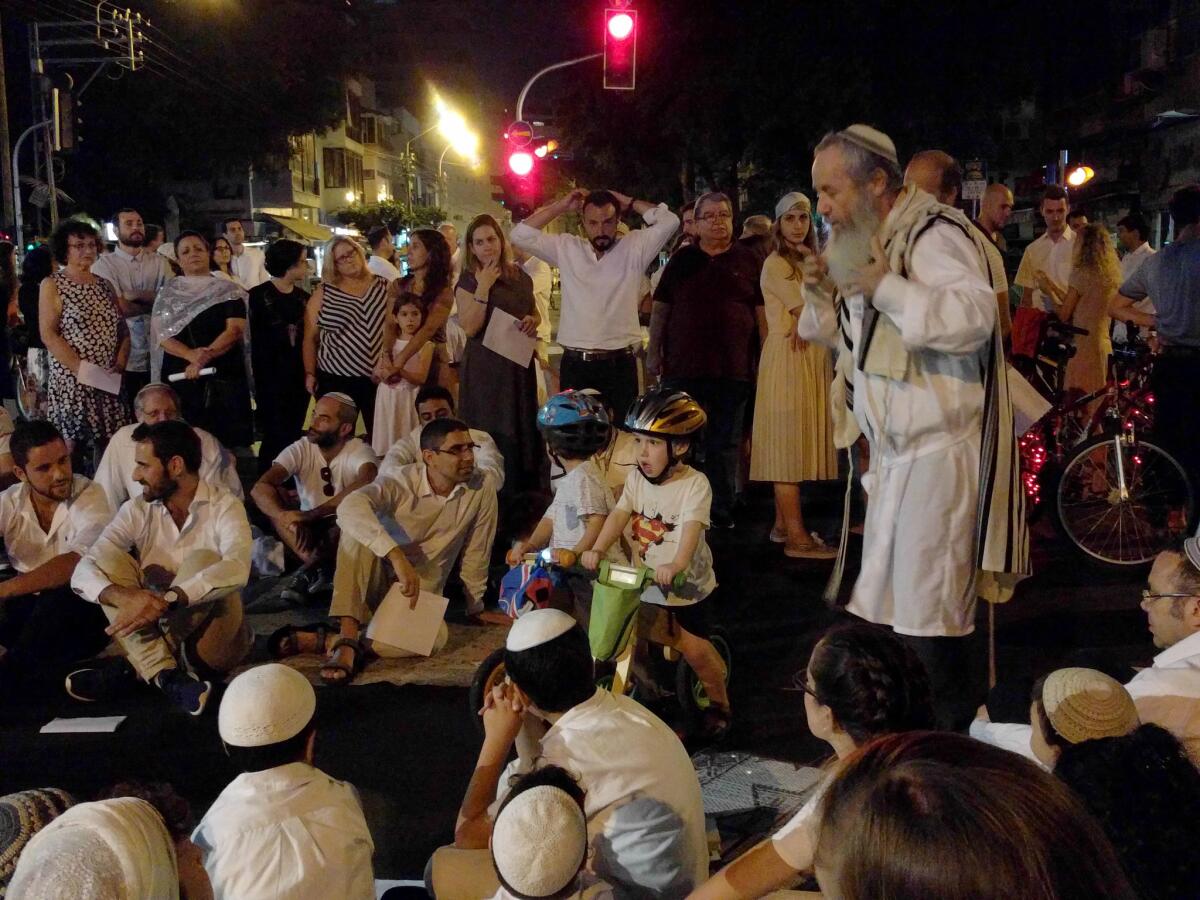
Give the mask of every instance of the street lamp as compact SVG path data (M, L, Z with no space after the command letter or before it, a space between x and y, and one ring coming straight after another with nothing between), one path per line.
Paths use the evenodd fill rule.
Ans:
M406 183L406 192L408 212L412 215L412 175L415 168L411 150L413 144L422 137L437 129L448 142L448 148L452 148L465 159L475 159L479 145L479 138L467 125L465 118L459 113L449 108L442 99L435 94L434 103L438 118L435 123L407 141L405 149ZM442 164L439 159L438 177L440 180ZM445 150L441 156L444 160Z

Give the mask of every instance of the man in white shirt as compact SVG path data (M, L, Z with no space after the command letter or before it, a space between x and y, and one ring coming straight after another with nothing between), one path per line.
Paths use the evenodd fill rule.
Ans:
M117 293L117 301L130 333L131 347L125 373L126 389L131 396L150 380L149 318L157 291L173 274L169 261L159 254L145 248L146 230L140 212L131 208L123 208L116 213L118 241L115 251L99 256L92 266L92 272L112 283Z
M456 225L450 221L444 221L436 228L443 236L449 248L451 256L451 286L456 285L461 274L462 262L462 253L459 244L458 234Z
M1065 291L1071 273L1075 232L1066 224L1070 206L1066 190L1059 185L1048 185L1044 190L1039 209L1046 225L1046 231L1026 247L1014 280L1023 290L1021 305L1052 313L1056 305L1052 295L1044 289L1048 279Z
M512 244L558 268L563 299L557 340L564 348L560 371L560 389L597 389L621 415L635 400L639 391L637 360L643 342L638 313L645 271L679 226L679 218L664 204L657 205L610 191L586 191L579 188L537 211L512 229ZM547 234L540 230L562 214L581 209L585 238L572 234ZM633 231L618 241L617 228L622 213L631 210L641 215L649 227Z
M360 632L389 591L391 578L383 562L389 563L403 598L415 607L422 591L441 595L455 563L461 555L460 572L469 616L476 618L482 612L488 565L497 523L496 487L475 470L472 439L467 425L455 419L438 419L425 426L421 438L421 461L392 471L345 498L337 513L342 534L337 556L330 616L340 618L340 636L321 675L332 683L352 678L361 668L367 648L359 640ZM379 656L410 656L405 650L373 640L369 648ZM446 635L444 625L433 652L444 646Z
M248 290L268 280L270 276L265 267L265 254L261 248L244 246L245 232L241 219L231 218L223 222L224 236L229 242L234 252L230 264L237 282L244 288Z
M98 609L82 600L70 590L70 580L77 564L112 516L103 492L85 476L73 474L69 449L55 426L43 419L23 422L11 440L18 483L0 493L0 530L8 560L17 574L0 583L0 681L26 679L45 669L91 656L107 646L106 619Z
M549 360L549 345L552 339L552 324L550 318L550 303L553 285L553 274L549 264L519 248L514 248L514 257L532 280L535 304L539 318L537 333L538 342L536 352L538 367L538 404L544 403L549 395L558 392L557 379Z
M368 269L374 274L383 278L390 283L400 278L401 274L397 266L397 253L391 232L386 226L378 226L367 231L366 240L371 252L368 262Z
M380 466L380 474L394 476L401 467L422 461L420 439L424 426L435 419L455 418L454 398L448 389L440 385L423 385L416 395L415 404L420 424L405 437L400 439L389 449ZM498 493L502 489L504 482L504 460L493 438L485 432L472 428L468 431L475 446L474 451L475 470L491 481Z
M682 897L702 884L709 873L703 802L697 776L684 747L671 729L637 701L596 688L588 637L567 612L545 609L529 612L514 623L506 639L505 666L508 678L483 703L484 742L456 822L454 847L437 850L428 869L435 897L489 898L496 889L496 875L488 864L487 850L499 802L506 795L511 776L549 765L559 766L574 775L583 791L589 850L586 869L614 887L617 896ZM515 744L518 759L506 765Z
M152 424L172 420L182 421L178 396L172 388L163 383L153 383L142 388L133 399L137 423L125 426L118 430L108 444L97 468L94 480L104 491L113 510L117 510L127 500L141 495L142 486L134 476L136 443L132 435L140 423ZM193 428L201 442L201 463L199 473L201 480L223 487L241 499L244 492L237 471L236 458L211 433L199 428Z
M1117 238L1123 252L1120 262L1122 284L1126 283L1143 263L1153 256L1156 251L1148 244L1149 226L1145 218L1139 213L1131 213L1117 222ZM1126 343L1136 332L1136 326L1122 320L1114 319L1113 324L1112 340L1117 343ZM1156 312L1152 297L1147 296L1132 304L1132 308L1144 313L1152 315Z
M270 520L279 538L303 562L303 570L289 587L294 591L311 589L311 572L314 567L334 562L338 538L335 518L339 504L351 492L372 482L378 473L377 460L369 444L354 436L359 411L352 398L343 393L328 393L316 402L308 434L284 449L252 489L251 496L256 505ZM280 491L288 479L294 479L299 502L299 510L284 501Z
M117 639L139 678L160 688L178 706L193 716L202 712L212 689L210 680L199 680L193 672L214 676L227 672L243 660L252 644L252 634L244 618L240 593L249 579L252 541L244 505L231 493L199 479L200 441L191 427L180 421L166 421L136 429L135 476L143 485L142 495L125 503L76 568L70 585L86 600L100 605L110 622L108 633ZM80 701L108 698L128 680L128 668L87 668L72 673L66 680L67 692Z
M193 833L192 839L200 851L217 900L372 900L375 896L372 862L374 845L354 786L334 780L313 765L317 732L315 692L304 674L274 662L238 674L223 695L218 716L219 733L229 759L242 773L221 792Z

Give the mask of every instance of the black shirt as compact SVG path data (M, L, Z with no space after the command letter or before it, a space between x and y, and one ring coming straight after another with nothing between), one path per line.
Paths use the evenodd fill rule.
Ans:
M282 293L270 280L249 290L249 320L252 366L255 376L256 389L260 394L273 393L275 385L304 386L304 375L302 349L305 310L310 295L296 287L289 293Z

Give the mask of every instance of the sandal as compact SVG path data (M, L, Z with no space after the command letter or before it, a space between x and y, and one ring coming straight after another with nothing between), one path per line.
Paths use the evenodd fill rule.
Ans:
M808 543L789 548L786 544L783 551L786 557L798 559L832 559L837 557L838 549L828 545L815 533L810 534L811 539Z
M349 684L361 671L364 665L366 652L359 638L339 637L329 649L327 658L320 671L320 677L325 684L331 686L340 686ZM341 647L349 647L353 652L352 661L350 665L336 661L335 657ZM341 673L337 678L330 675L334 672Z
M777 529L773 527L769 534L769 539L772 543L783 544L787 542L787 534L786 530Z
M698 736L704 740L713 743L718 743L727 738L732 726L732 715L729 707L721 707L714 704L704 711Z
M305 625L290 625L282 627L273 632L268 639L267 648L271 658L277 660L299 655L303 652L298 648L298 643L295 639L298 634L317 634L318 644L321 649L317 652L324 653L329 634L337 634L337 629L324 622L316 622ZM292 641L292 650L285 649L285 642Z

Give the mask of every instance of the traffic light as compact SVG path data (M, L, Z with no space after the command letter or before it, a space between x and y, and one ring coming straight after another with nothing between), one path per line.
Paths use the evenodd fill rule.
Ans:
M534 167L534 156L526 150L516 150L509 155L508 162L509 170L516 176L523 178L530 175Z
M605 8L604 39L604 88L611 90L631 90L635 88L636 64L637 11L625 7Z

